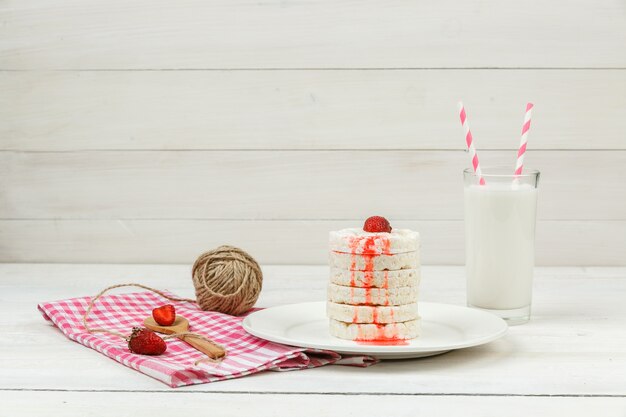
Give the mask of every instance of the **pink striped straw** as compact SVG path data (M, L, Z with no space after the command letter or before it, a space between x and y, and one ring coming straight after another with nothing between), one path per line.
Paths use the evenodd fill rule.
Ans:
M480 185L485 185L485 181L482 175L471 131L470 130L465 110L462 102L459 100L458 104L460 119L465 132L466 145L470 154L471 159L474 172L479 177L479 181Z
M520 144L518 151L515 170L515 175L521 175L523 170L523 165L527 144L528 135L531 123L532 110L534 106L532 103L527 103L521 137Z

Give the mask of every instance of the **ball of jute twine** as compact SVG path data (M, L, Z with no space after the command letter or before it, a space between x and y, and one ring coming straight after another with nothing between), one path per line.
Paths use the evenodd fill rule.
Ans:
M195 289L197 302L201 309L220 312L235 315L240 315L250 310L257 300L262 288L262 272L256 260L246 252L238 248L224 245L204 253L198 257L192 268L192 277Z

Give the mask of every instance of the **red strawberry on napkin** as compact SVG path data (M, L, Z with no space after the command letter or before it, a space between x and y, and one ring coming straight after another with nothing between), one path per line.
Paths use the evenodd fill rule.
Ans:
M128 341L129 349L134 353L146 355L159 355L165 352L167 348L166 342L153 331L145 328L134 327Z

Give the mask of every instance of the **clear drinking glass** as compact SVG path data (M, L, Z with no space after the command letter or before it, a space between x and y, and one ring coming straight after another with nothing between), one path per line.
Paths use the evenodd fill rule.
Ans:
M521 175L511 174L512 167L484 167L480 178L470 169L464 169L465 230L467 293L468 306L487 310L503 318L511 325L526 323L530 318L534 256L537 195L537 189L540 172L533 170L527 170ZM481 176L485 181L481 186Z

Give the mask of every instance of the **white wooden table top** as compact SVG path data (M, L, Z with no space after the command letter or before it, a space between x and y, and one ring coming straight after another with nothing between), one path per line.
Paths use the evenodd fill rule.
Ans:
M128 415L142 416L171 413L174 405L179 413L203 411L212 415L339 415L414 415L420 411L449 416L499 415L626 415L626 268L599 268L556 267L536 269L532 322L512 328L504 338L486 345L419 360L387 361L366 369L338 366L284 373L268 372L240 379L174 389L119 364L94 351L70 341L41 317L35 307L38 302L93 294L108 285L132 281L170 290L184 296L194 296L188 266L174 265L71 265L1 264L0 269L0 328L3 335L0 344L0 415L33 416L60 414L65 416ZM264 266L264 289L258 305L265 306L325 299L327 268L319 266ZM462 267L423 267L421 300L464 305L464 275Z

